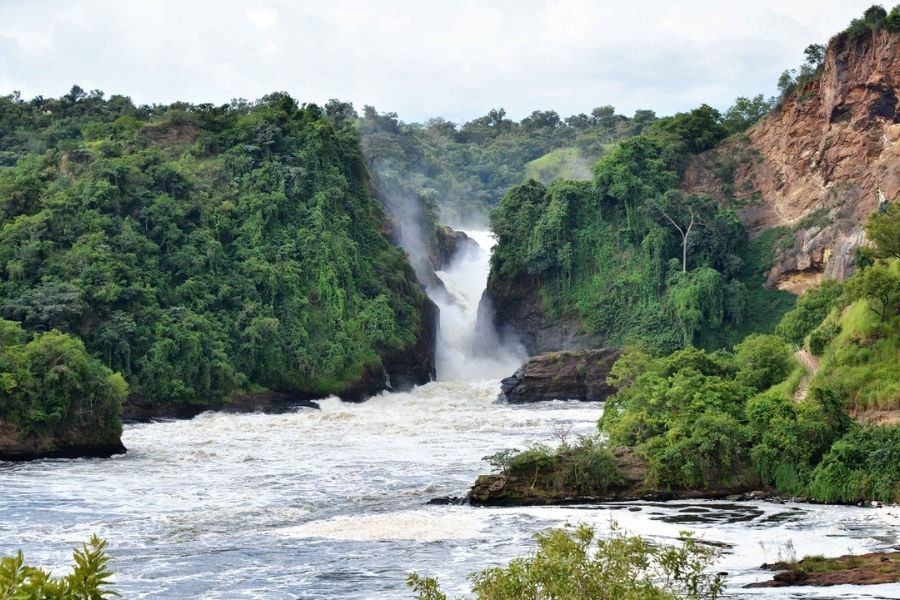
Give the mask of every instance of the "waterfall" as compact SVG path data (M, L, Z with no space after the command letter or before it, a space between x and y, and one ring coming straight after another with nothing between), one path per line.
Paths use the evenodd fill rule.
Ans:
M488 231L464 231L475 243L469 244L457 254L447 269L435 272L445 287L441 290L429 289L429 295L440 309L440 324L436 352L437 380L442 381L472 381L502 378L511 375L527 357L523 348L515 344L502 344L491 341L491 347L484 347L489 340L496 340L497 336L484 335L476 330L476 324L479 302L486 287L490 264L491 249L495 241Z

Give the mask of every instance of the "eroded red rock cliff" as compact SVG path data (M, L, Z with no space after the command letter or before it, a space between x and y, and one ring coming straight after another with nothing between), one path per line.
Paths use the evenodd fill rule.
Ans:
M768 284L799 293L826 277L842 279L852 272L856 249L865 243L864 223L881 202L900 200L900 51L900 34L882 30L859 40L837 35L827 47L823 73L787 97L781 109L776 109L744 135L737 136L696 159L687 171L683 187L692 191L734 196L744 205L740 214L754 236L772 227L787 227L784 242L776 247L776 259L768 278Z

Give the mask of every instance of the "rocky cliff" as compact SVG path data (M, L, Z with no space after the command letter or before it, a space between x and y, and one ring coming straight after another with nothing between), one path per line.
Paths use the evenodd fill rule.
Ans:
M478 313L479 328L488 331L496 331L502 340L522 345L530 355L568 350L581 350L603 346L604 340L602 334L589 334L577 319L551 314L547 309L540 292L540 286L536 280L523 278L512 281L499 276L492 268L485 291L479 304Z
M776 109L745 134L731 138L712 151L699 156L688 168L682 185L686 190L735 197L742 203L741 217L754 236L772 227L786 228L766 284L799 293L816 284L824 277L842 279L851 275L856 249L865 243L863 224L880 203L900 198L900 40L900 34L880 30L858 40L841 33L827 47L822 74L789 95L780 109Z
M502 380L500 399L511 403L518 403L562 399L566 400L603 401L617 390L606 382L610 370L620 354L619 349L597 349L568 352L552 352L533 356L511 376Z

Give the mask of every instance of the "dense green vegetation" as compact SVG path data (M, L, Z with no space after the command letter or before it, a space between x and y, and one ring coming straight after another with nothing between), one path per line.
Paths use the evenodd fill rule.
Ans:
M300 106L286 94L275 93L254 103L238 102L223 106L177 104L137 108L127 98L74 89L62 98L24 100L17 94L0 98L0 313L36 333L57 329L81 339L89 352L127 379L133 396L150 405L196 403L222 399L237 391L261 387L302 394L324 394L343 390L368 372L380 374L388 357L408 351L417 342L423 297L402 251L388 241L385 217L374 196L353 123L312 105ZM44 334L31 343L59 343L55 334ZM0 417L9 418L7 401Z
M900 209L891 205L882 213L873 215L867 227L875 245L866 251L870 262L843 285L830 282L806 294L776 328L783 337L750 335L730 353L684 350L656 360L636 351L621 358L612 371L613 382L623 387L609 404L600 424L612 444L636 446L649 460L652 484L667 487L695 488L757 478L784 493L808 495L822 501L900 500L900 472L896 471L900 454L900 426L880 427L854 425L847 415L872 409L900 411L900 261L896 256L896 240L900 235ZM813 353L822 356L818 372L808 374L794 362L788 343L805 343Z
M26 342L29 335L15 322L0 320L0 415L4 421L17 427L21 435L53 436L70 431L80 431L89 439L105 440L118 439L121 433L121 403L127 395L127 384L119 373L114 373L99 361L89 356L82 341L72 336L53 330L36 334Z
M12 600L102 600L118 596L109 586L112 573L108 567L110 559L105 550L106 542L92 535L91 540L80 549L75 549L73 553L73 572L67 576L55 578L40 568L27 565L21 552L12 557L0 557L0 598Z
M537 111L518 122L508 119L503 109L494 109L484 116L459 125L437 118L422 124L401 122L394 113L380 113L366 105L358 125L366 158L376 183L386 202L395 206L394 212L424 214L428 208L420 209L415 205L435 202L445 223L466 225L481 222L490 209L496 206L509 187L522 182L527 172L550 181L565 176L590 178L589 166L620 140L638 134L657 118L652 111L638 110L632 118L617 114L612 106L596 107L590 115L580 114L563 119L554 111ZM344 113L356 116L350 106L336 103Z
M843 284L843 295L822 306L819 310L827 309L826 317L808 335L807 344L811 352L821 358L821 365L814 382L837 392L849 411L900 410L900 244L900 203L886 204L883 210L873 215L865 227L872 246L861 249L861 270ZM823 292L814 293L820 298L826 295L833 296L838 287L833 283Z
M583 525L572 528L552 529L536 535L537 549L528 556L514 559L507 566L490 568L471 575L474 597L480 600L714 600L723 593L725 585L723 574L709 574L708 570L718 557L718 551L700 544L686 534L679 546L657 546L637 536L628 535L613 524L611 533L606 537L599 537L591 526ZM412 574L407 581L419 600L448 600L435 579Z
M795 365L789 347L779 337L764 335L755 335L748 338L731 353L687 349L655 360L640 352L625 355L615 366L611 374L612 382L623 388L608 404L600 423L613 445L635 446L649 461L649 481L652 486L664 489L699 489L730 486L744 480L751 486L756 477L752 456L756 445L772 431L773 424L756 422L784 413L778 401L782 396L763 395L760 401L757 396L788 378ZM792 433L801 426L792 414L786 429Z
M747 331L773 327L792 300L787 294L760 290L761 276L765 269L765 238L752 245L732 206L701 195L683 193L676 188L689 155L711 148L728 134L729 128L719 111L705 105L693 111L657 120L639 136L625 140L596 164L591 182L559 181L547 187L533 180L510 189L491 216L491 226L498 240L493 257L489 291L496 298L528 281L537 288L550 313L575 316L588 331L603 331L611 345L637 345L659 353L697 344L717 346L740 339ZM769 322L758 323L762 314Z
M439 118L431 119L423 124L401 122L395 113L380 113L371 106L365 106L360 117L350 104L333 101L326 106L326 112L349 120L357 119L365 156L382 197L395 214L412 214L423 219L426 231L429 211L439 215L443 222L453 225L482 225L484 216L496 206L509 188L531 178L547 184L559 179L590 180L592 164L614 150L619 142L640 134L659 119L652 110L638 110L630 117L616 113L613 106L596 107L588 114L583 113L564 118L552 110L537 110L518 122L508 118L502 108L460 125ZM723 117L722 125L728 134L743 131L768 112L774 102L760 95L753 98L739 97Z
M647 461L645 491L751 489L764 484L782 493L831 502L900 501L900 424L872 425L880 414L896 415L900 409L900 264L896 242L900 237L900 208L890 205L872 217L866 227L873 246L862 251L861 267L846 283L827 282L802 296L793 310L784 315L776 330L778 335L752 333L730 351L687 348L657 358L641 349L631 349L616 362L607 381L620 389L608 402L598 425L605 442L591 441L589 450L562 444L557 450L538 445L523 452L501 452L487 459L507 477L528 481L549 492L564 488L567 494L598 495L620 483L621 474L609 448L630 447ZM568 489L564 474L575 463L583 473L597 474ZM798 344L809 359L802 365L793 354Z
M586 495L598 495L621 483L622 475L607 444L598 437L579 437L573 444L564 436L557 447L552 447L545 444L534 444L522 451L506 449L482 458L506 477L519 479L525 482L533 489L551 492L562 492Z

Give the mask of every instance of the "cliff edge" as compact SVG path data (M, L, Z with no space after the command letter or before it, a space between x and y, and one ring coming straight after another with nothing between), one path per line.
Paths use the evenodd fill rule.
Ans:
M721 197L732 195L742 204L741 217L753 236L775 227L785 228L766 284L799 293L818 284L822 278L844 279L852 273L856 250L865 243L864 222L881 204L900 198L900 46L900 34L881 29L859 39L843 33L834 37L827 47L821 75L792 92L779 109L774 110L746 133L733 137L691 162L682 184L687 191L710 193Z

